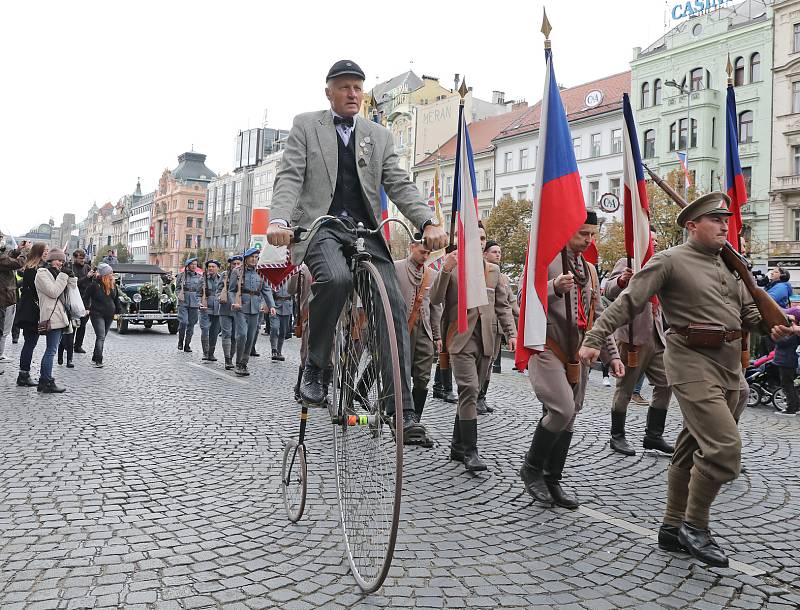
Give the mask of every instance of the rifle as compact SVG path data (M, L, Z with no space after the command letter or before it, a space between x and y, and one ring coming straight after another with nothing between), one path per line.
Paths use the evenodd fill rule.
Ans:
M728 268L739 276L753 299L764 322L769 329L775 326L788 326L787 319L779 305L761 288L757 285L751 272L752 264L733 247L730 242L726 242L720 253L720 257ZM681 209L685 208L688 204L681 196L648 167L643 163L644 168L653 180Z

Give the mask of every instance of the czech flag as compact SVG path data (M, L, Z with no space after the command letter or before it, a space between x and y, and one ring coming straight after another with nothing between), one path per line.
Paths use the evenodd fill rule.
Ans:
M586 219L587 214L570 132L553 67L551 49L545 49L546 71L539 132L539 143L530 231L522 284L518 336L515 358L517 370L523 371L527 368L530 357L543 349L546 339L548 292L548 267Z
M634 273L638 272L653 254L653 245L649 227L649 206L645 179L633 114L628 94L623 94L623 168L624 190L624 226L626 254L630 260Z
M728 240L737 251L741 251L740 235L742 228L741 208L747 201L747 193L738 152L738 144L739 140L738 133L736 102L733 84L729 84L727 89L726 112L726 183L727 193L731 200L729 211L733 214L729 219L728 230Z
M462 103L459 107L459 120L457 146L455 162L455 173L452 212L457 219L457 249L458 261L457 268L458 290L458 320L457 329L460 334L466 332L468 327L467 313L469 309L488 304L484 270L484 265L478 223L477 189L472 148L466 123L463 113L464 108Z
M688 169L686 152L682 152L678 151L676 153L680 164L687 182L688 186L692 186L691 176Z

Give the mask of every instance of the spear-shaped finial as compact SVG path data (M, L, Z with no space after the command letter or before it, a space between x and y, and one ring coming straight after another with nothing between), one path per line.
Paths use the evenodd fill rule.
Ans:
M375 114L378 112L378 105L373 93L372 93L368 102L368 105L371 110L372 113Z
M545 37L545 48L550 48L550 41L549 37L552 27L547 17L546 10L543 6L543 18L541 31Z
M458 92L460 96L462 101L463 101L465 97L468 92L468 89L465 83L465 78L464 78L458 90Z
M730 53L728 53L727 63L726 67L726 71L728 75L728 84L731 85L733 84L733 66L731 62Z

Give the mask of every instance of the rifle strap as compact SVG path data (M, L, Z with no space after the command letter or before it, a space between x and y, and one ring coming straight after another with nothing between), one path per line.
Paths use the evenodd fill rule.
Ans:
M430 283L431 273L429 267L424 267L423 276L419 287L416 294L408 320L409 333L413 332L418 320L421 306Z

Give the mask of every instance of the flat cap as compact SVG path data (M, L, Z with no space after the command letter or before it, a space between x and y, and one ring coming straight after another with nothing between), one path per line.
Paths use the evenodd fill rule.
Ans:
M355 76L362 80L366 80L365 74L359 66L354 62L350 60L339 60L331 67L326 77L326 81L337 77L346 75Z
M702 196L691 203L680 212L676 220L678 226L685 227L686 222L696 220L702 216L707 215L720 215L731 216L732 212L729 211L730 199L725 193L719 191L715 191Z
M587 210L587 216L584 224L598 226L598 217L596 212L592 210Z
M187 259L184 264L185 267L189 265L194 262L195 263L197 262L198 258L196 257L191 257Z

